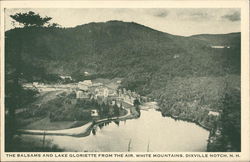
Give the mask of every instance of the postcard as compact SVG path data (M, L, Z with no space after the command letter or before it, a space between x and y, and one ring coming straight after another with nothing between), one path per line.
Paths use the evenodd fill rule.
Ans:
M1 161L190 161L250 161L249 136L249 0L192 1L186 1L1 1Z

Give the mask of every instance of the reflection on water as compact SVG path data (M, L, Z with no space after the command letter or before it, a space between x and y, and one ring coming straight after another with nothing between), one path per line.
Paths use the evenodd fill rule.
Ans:
M119 125L119 121L114 121L114 122L118 127Z
M167 117L162 117L160 112L153 109L148 109L150 110L144 111L142 109L140 118L124 121L115 121L111 122L101 123L97 125L92 129L92 133L88 136L79 138L78 137L58 136L46 136L47 139L52 139L54 143L63 148L67 151L99 151L106 152L113 151L111 152L128 151L130 148L130 151L139 152L144 152L148 151L155 152L190 152L194 151L199 152L206 151L207 140L208 138L209 132L193 123L186 122L177 120ZM42 138L41 136L37 136L38 138ZM128 144L131 146L128 148Z
M92 130L92 134L95 135L96 135L96 128L93 128Z

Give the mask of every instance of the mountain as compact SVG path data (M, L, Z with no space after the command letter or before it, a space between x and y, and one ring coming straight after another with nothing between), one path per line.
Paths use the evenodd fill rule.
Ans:
M6 32L6 62L11 59L15 49L21 44L22 62L26 65L45 70L46 73L76 75L82 75L86 70L94 74L106 74L112 77L118 76L123 77L129 76L134 73L158 73L168 76L182 76L193 75L197 76L210 75L222 75L226 73L239 73L240 69L237 63L240 59L239 46L221 50L213 49L210 47L212 42L216 39L220 42L229 38L236 42L235 45L238 45L240 41L240 33L231 34L225 35L200 35L188 37L177 36L157 31L153 29L134 23L130 23L118 21L111 21L104 23L92 23L70 28L63 29L59 28L39 28L17 29L11 30ZM20 35L20 40L13 40L17 39L16 35ZM25 70L30 68L25 68L23 72L26 73Z
M240 43L240 34L238 33L230 33L228 34L203 34L191 36L191 38L192 38L204 41L211 45L216 46L214 45L219 45L223 46L223 45L235 47L239 47Z
M240 97L239 93L240 85L240 51L241 37L240 33L220 34L205 34L186 37L173 35L155 30L145 26L132 22L110 21L103 23L91 23L71 28L42 28L34 27L13 29L6 32L5 45L5 70L6 78L11 78L10 73L16 69L20 71L24 80L29 81L39 81L56 80L58 75L70 75L77 80L96 78L112 78L119 77L124 78L121 86L137 92L142 95L151 97L158 102L161 109L162 115L169 115L176 118L194 122L210 130L216 131L218 129L222 130L224 138L218 138L218 142L209 145L210 150L229 151L240 151L239 139L240 125L240 112ZM222 112L223 119L216 118L207 114L211 111ZM234 120L228 125L217 125L222 121L226 121L231 118L230 113L234 116ZM227 104L228 97L235 101L235 104ZM212 48L212 46L223 46L231 48ZM235 142L225 141L220 139L233 139ZM224 110L229 106L227 113L223 115ZM88 72L90 76L84 76L84 72ZM212 133L211 138L216 139L213 135L217 133ZM233 109L231 105L236 105ZM230 145L230 149L226 148Z

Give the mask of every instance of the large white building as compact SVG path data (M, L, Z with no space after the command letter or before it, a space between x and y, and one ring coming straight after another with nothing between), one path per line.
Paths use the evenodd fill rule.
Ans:
M103 87L97 87L95 90L96 96L99 96L108 97L109 93L109 92L108 88L101 86Z
M90 80L85 80L83 81L78 83L78 87L80 90L87 91L90 89L88 88L92 86L92 81Z
M218 45L214 46L211 46L211 48L221 49L226 48L230 48L230 46L227 46Z

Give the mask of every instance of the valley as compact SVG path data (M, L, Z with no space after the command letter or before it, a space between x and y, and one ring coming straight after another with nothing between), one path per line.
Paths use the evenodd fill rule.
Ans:
M161 32L133 22L110 21L103 23L90 23L71 28L46 28L34 27L13 29L6 32L5 60L6 94L11 94L11 76L13 70L21 66L22 79L20 85L37 82L45 84L57 84L76 83L86 80L111 80L117 78L122 78L115 88L133 92L151 100L157 102L162 116L169 116L173 118L196 123L210 131L207 151L240 151L240 129L240 51L240 33L205 35L196 35L188 37L178 36ZM73 94L62 93L64 96L57 98L41 107L36 114L41 115L45 112L44 116L35 122L31 121L33 125L26 125L28 129L40 126L43 130L42 125L46 123L47 110L51 111L51 120L66 122L63 128L57 125L51 126L49 130L57 127L61 129L77 126L86 123L90 120L80 108L89 103L74 100ZM22 113L35 118L34 111ZM59 76L70 76L73 80L64 80ZM72 123L77 119L88 118L78 123ZM21 54L19 60L15 60L17 52ZM7 104L7 109L12 106ZM76 111L70 111L75 107ZM17 43L21 40L22 44ZM227 125L226 121L230 121Z

